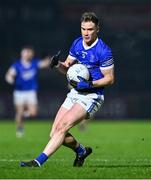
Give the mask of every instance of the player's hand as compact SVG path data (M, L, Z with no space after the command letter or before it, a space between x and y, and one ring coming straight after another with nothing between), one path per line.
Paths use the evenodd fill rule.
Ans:
M93 88L93 86L92 81L85 80L85 79L79 76L78 75L78 80L79 78L80 82L76 82L71 80L70 83L76 90L84 90Z
M61 51L60 50L56 53L58 54L53 55L50 60L50 67L51 69L58 65Z

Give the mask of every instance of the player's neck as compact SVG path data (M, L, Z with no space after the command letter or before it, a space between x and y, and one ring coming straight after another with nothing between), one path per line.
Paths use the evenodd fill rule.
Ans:
M24 66L28 66L27 67L31 65L31 62L27 60L22 58L21 61L21 62Z
M83 40L83 45L85 49L89 49L94 46L95 46L95 45L98 41L98 37L96 37L96 39L94 41L87 43Z

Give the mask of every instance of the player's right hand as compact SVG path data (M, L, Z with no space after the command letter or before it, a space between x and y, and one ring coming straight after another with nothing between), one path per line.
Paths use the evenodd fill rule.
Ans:
M60 50L56 53L58 54L53 55L50 60L50 67L51 69L58 65L61 51Z

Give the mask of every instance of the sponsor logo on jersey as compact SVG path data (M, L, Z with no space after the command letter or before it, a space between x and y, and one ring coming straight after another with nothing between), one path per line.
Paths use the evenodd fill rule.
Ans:
M29 79L33 78L36 73L36 71L34 70L30 70L28 71L24 71L22 74L22 78L25 80L29 80Z

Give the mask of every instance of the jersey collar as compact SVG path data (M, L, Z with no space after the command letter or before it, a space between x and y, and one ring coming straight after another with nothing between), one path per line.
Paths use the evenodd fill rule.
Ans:
M87 50L93 47L97 44L98 40L98 38L90 45L92 46L86 46L84 42L84 39L82 43L85 50Z
M31 62L27 62L22 59L21 58L21 63L24 67L29 68L31 66Z

